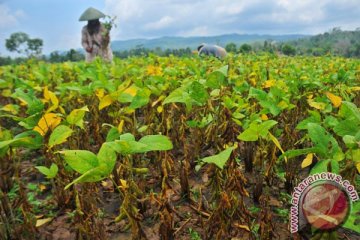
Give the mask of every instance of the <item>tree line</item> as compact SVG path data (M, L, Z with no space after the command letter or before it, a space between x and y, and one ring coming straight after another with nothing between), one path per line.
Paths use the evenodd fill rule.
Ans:
M284 42L277 42L270 39L261 42L245 43L238 45L235 43L229 43L224 46L228 53L238 54L267 52L277 54L282 54L290 56L301 55L310 55L314 56L329 55L360 58L360 27L353 31L343 31L339 28L334 28L328 32L310 37ZM70 61L80 61L85 59L84 51L72 49L64 52L55 51L46 56L42 54L43 40L38 38L32 38L27 34L22 32L12 33L6 41L5 46L8 51L17 53L24 56L12 58L0 56L0 65L18 64L25 61L30 58L35 58L52 63ZM193 50L189 48L173 49L163 49L159 47L152 49L145 48L143 45L137 45L134 49L119 51L114 51L114 56L121 58L127 58L133 56L146 56L153 54L160 56L190 56L194 54Z

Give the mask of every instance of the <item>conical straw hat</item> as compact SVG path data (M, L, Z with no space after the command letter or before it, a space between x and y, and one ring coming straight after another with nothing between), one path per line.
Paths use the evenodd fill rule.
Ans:
M98 10L94 8L91 7L89 8L80 16L79 21L86 21L93 20L105 17L105 14Z

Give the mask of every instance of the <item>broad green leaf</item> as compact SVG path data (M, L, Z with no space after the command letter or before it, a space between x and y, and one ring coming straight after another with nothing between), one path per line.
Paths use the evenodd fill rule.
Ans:
M180 88L179 88L177 89L176 89L172 92L171 92L169 96L165 98L162 104L165 105L165 104L177 102L182 103L187 103L191 101L191 99L189 95L184 89Z
M259 103L263 108L268 110L272 115L276 116L281 112L281 108L279 107L278 106L278 102L269 95L271 94L267 94L265 91L251 87L249 91L249 97L253 97L257 99L259 102Z
M126 133L121 135L120 136L120 140L127 141L135 141L135 137L130 133Z
M83 129L84 128L83 123L84 122L83 119L85 115L85 112L89 112L89 110L87 106L85 106L79 109L75 109L67 116L66 120L69 124L78 126Z
M250 124L249 128L248 128L238 136L238 139L244 141L257 141L259 137L261 137L265 138L269 131L273 126L277 124L277 122L273 120L269 120L261 123L260 124L256 122L255 121Z
M345 101L344 100L340 108L339 115L346 119L355 119L357 122L358 124L360 121L360 112L357 106L353 103Z
M219 72L220 73L225 77L229 76L228 75L228 67L229 69L228 65L226 65L216 70L215 71L215 72Z
M192 99L199 105L201 106L207 102L207 100L209 97L208 93L202 84L197 81L195 81L190 85L189 90L189 94Z
M31 130L35 127L36 127L38 123L42 117L42 113L40 112L41 113L37 113L26 118L21 119L19 123L19 125L24 127L25 128L29 130ZM14 120L16 120L15 118Z
M65 189L66 190L71 186L74 184L78 183L91 182L97 182L103 179L108 176L108 168L105 164L94 168L92 168L85 172L79 177L77 178L66 186Z
M116 162L117 156L115 151L111 146L109 143L105 142L106 143L103 143L97 155L99 165L103 165L104 163L107 167L107 170L109 174L110 174L114 167Z
M359 163L360 163L360 148L356 149L355 149L351 151L352 155L352 158L354 162Z
M355 139L355 136L354 136L347 135L343 136L343 141L345 144L347 148L354 148L358 146L358 145Z
M360 228L359 224L360 220L360 201L358 200L359 201L352 202L351 212L350 213L342 227L352 230L358 233L360 233Z
M296 129L307 129L307 124L310 123L321 123L321 116L319 112L310 110L308 111L310 115L308 118L306 118L297 124Z
M277 121L271 120L267 120L269 121L265 121L260 124L258 130L260 136L264 138L265 138L268 133L268 132L273 126L277 124Z
M246 141L257 141L259 137L258 130L257 132L258 124L256 123L251 123L249 127L237 137L239 140Z
M353 119L346 119L342 121L339 122L333 129L334 131L337 135L342 137L346 135L352 135L358 131L359 128L360 130L360 123L357 123L355 119L351 118Z
M72 132L73 132L72 129L67 126L63 125L59 125L61 126L56 127L50 136L49 141L49 146L50 148L56 145L63 143L67 140L67 138L71 136Z
M318 148L319 151L317 152L320 156L322 158L329 158L329 157L339 161L343 159L344 155L335 138L329 133L321 126L319 124L313 123L309 123L307 126L309 136L314 145Z
M119 102L124 103L131 103L136 95L139 89L136 85L132 84L134 85L132 85L126 89L119 95L118 100Z
M173 148L172 142L168 139L168 137L161 135L147 135L140 139L139 142L140 143L147 145L146 149L148 150L146 151L164 151L169 150Z
M125 155L127 154L142 153L147 152L147 145L145 144L134 141L121 140L117 140L113 142L109 142L109 146L113 149L118 153Z
M132 109L136 109L146 105L149 102L150 98L151 91L145 88L140 90L139 89L136 94L132 100L132 101L129 107Z
M114 127L112 127L109 131L106 137L106 142L110 142L115 140L118 139L119 139L120 135L118 128Z
M30 115L31 115L42 112L44 108L44 104L42 103L40 99L36 98L36 97L33 90L31 89L26 93L21 89L16 89L14 94L12 94L12 97L19 100L27 105L28 110L25 112Z
M339 120L336 118L330 115L331 116L326 116L324 120L324 126L327 128L333 128L339 124ZM320 123L320 122L321 121L317 122Z
M56 164L52 163L49 170L50 170L50 175L49 179L51 177L55 177L58 171L58 166Z
M202 162L208 163L212 163L214 164L221 169L223 169L223 168L230 157L231 154L234 148L235 147L230 147L228 148L216 155L211 156L201 159Z
M329 159L325 159L327 160L322 160L318 161L312 169L311 168L310 175L312 175L318 173L326 172L330 172L338 174L339 172L339 166L338 161Z
M279 159L281 159L285 157L289 158L293 158L299 156L311 153L316 153L320 150L316 147L311 147L313 148L297 149L289 150L284 153L285 154L280 155Z
M63 155L63 157L70 167L76 171L82 174L100 165L99 164L99 163L96 155L93 153L89 151L85 150L65 150L63 151L59 151L59 153Z
M31 149L37 149L41 147L42 145L43 138L38 132L34 131L26 131L15 136L13 139L4 141L0 141L0 149L10 146L13 147L23 147Z
M55 177L58 171L58 168L56 164L52 163L52 165L48 168L44 166L36 166L35 168L37 169L48 178L50 179Z

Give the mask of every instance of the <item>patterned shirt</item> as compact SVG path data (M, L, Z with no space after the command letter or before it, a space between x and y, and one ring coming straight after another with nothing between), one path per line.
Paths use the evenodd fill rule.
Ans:
M110 47L110 39L109 37L107 42L105 35L107 31L103 25L100 25L100 29L98 33L95 33L91 36L88 30L86 25L82 29L82 45L84 49L91 48L92 50L90 53L86 51L86 60L87 62L91 62L96 56L99 56L108 61L112 61L113 55L112 51Z

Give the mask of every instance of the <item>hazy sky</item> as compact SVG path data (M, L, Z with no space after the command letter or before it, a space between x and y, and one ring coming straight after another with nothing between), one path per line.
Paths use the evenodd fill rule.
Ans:
M71 48L80 48L80 35L81 29L85 22L79 22L78 18L86 8L92 6L111 16L117 16L117 28L113 30L111 34L112 40L117 40L136 38L151 38L165 36L202 36L235 33L282 34L290 34L294 33L311 34L323 33L337 26L344 30L353 30L360 27L360 0L220 0L134 0L0 0L0 55L8 55L5 46L5 39L9 37L12 32L22 31L27 33L33 38L37 37L44 40L44 54L56 50L67 50Z

